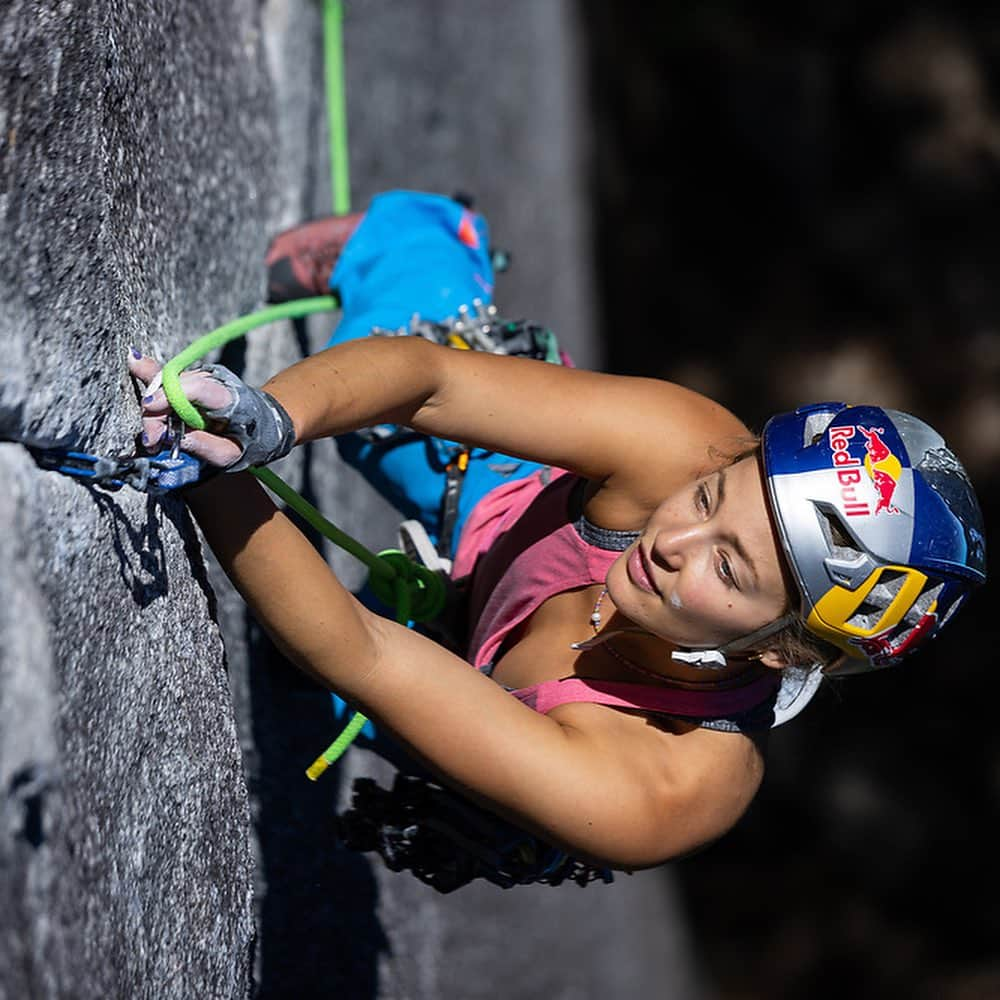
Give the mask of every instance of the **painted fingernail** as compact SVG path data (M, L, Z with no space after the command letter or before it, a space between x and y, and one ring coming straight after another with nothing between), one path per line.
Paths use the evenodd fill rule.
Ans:
M145 403L151 403L153 400L153 395L149 395L144 397L143 396L142 402Z
M143 430L141 437L142 442L145 446L149 444L149 437L147 432Z
M142 358L142 353L136 348L132 346L131 351L132 356L137 360Z

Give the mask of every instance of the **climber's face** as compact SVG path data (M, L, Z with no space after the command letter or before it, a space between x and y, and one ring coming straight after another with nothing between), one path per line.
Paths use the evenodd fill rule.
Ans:
M694 482L662 502L649 519L639 538L612 565L607 577L608 592L619 612L642 628L681 647L704 648L719 646L752 632L782 616L789 604L778 540L773 529L765 497L765 486L757 457L751 456Z

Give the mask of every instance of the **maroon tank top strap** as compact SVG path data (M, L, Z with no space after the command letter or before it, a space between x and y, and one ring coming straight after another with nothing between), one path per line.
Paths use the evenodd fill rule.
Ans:
M780 683L780 673L770 670L750 683L734 688L698 691L607 680L591 680L574 677L550 681L512 691L513 695L539 713L545 714L561 704L587 702L657 713L702 719L710 719L749 711L774 694Z

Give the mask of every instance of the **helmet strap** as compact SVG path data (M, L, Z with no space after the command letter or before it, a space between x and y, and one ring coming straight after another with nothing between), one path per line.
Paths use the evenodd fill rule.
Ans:
M725 653L744 653L756 646L764 640L776 634L800 617L797 612L792 611L744 636L724 644L720 649Z
M780 631L798 616L794 612L790 612L744 636L716 648L677 650L671 651L671 659L697 669L716 671L725 669L728 665L727 654L745 654L763 639ZM620 629L601 631L601 605L607 593L606 587L598 597L589 621L595 633L590 639L572 643L570 648L579 651L590 651L617 637L627 634L652 634L645 629L633 626ZM612 646L609 650L617 656Z
M729 642L717 649L709 649L682 651L678 650L671 652L672 659L698 669L713 670L721 670L727 666L727 654L745 654L763 640L779 632L798 617L796 613L790 612L744 636Z
M673 650L670 657L675 661L683 663L698 669L713 670L724 670L728 664L725 654L720 649L706 649L689 651Z

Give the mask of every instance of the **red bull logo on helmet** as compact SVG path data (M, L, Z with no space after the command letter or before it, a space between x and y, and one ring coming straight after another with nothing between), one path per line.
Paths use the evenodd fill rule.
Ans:
M902 463L883 440L884 428L844 425L829 428L828 438L832 454L832 462L837 474L845 514L849 517L866 516L879 513L898 514L900 510L892 504L892 499L898 485L902 470ZM876 496L874 512L866 495L858 493L858 486L866 478L873 484ZM865 454L862 460L851 452L851 443L858 432L864 439Z
M870 505L858 492L858 485L862 480L862 461L851 453L850 444L857 431L853 425L831 427L828 434L829 443L832 453L832 460L840 487L841 500L845 514L850 517L867 516L872 513Z
M899 482L902 470L902 464L898 458L885 443L880 435L884 433L884 428L864 428L859 425L858 430L865 438L866 455L864 461L864 467L873 482L877 496L875 511L876 515L883 511L890 514L899 514L899 509L892 505L891 501Z

